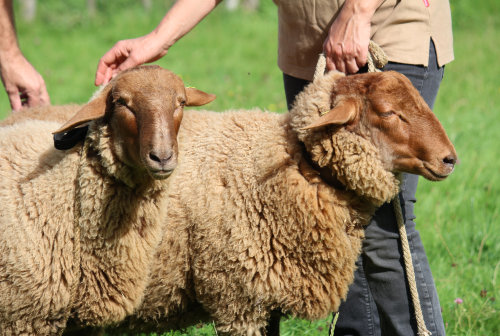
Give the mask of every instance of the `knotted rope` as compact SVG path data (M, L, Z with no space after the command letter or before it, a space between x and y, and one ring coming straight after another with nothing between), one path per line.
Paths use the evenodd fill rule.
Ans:
M417 288L414 269L409 245L401 206L398 194L392 201L400 235L406 274L416 318L417 326L417 336L430 336L431 334L426 327L424 320ZM382 49L374 42L370 40L368 49L369 53L367 59L368 72L380 72L383 67L387 64L388 58ZM314 80L324 75L326 68L326 59L324 54L320 54L314 74ZM338 317L338 313L336 313L330 326L329 335L333 336L334 327ZM400 183L402 183L402 176L399 174Z
M388 60L387 56L381 48L375 42L371 41L369 43L368 50L369 52L367 58L367 62L368 72L380 72L383 67L387 64ZM314 79L318 78L324 75L326 68L326 58L322 52L319 56L314 75Z

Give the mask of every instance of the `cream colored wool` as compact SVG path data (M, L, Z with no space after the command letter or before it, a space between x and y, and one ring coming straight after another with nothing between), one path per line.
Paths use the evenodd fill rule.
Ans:
M0 121L0 127L3 126L11 125L27 120L35 119L36 120L55 121L62 124L71 118L81 107L81 105L73 104L69 104L56 106L58 105L51 106L51 105L35 107L31 108L24 108L21 110L10 114L4 119Z
M351 283L363 236L363 225L367 224L377 205L391 200L398 190L397 180L383 168L375 147L367 140L342 129L335 133L331 127L307 130L300 129L320 117L321 107L330 106L330 97L337 73L330 73L300 94L291 114L276 114L257 111L232 111L225 113L185 111L179 135L179 165L169 179L167 224L141 307L132 318L110 333L129 330L157 331L187 326L206 318L197 305L198 301L214 321L219 332L234 335L260 335L268 320L270 311L278 308L291 315L312 320L324 317L337 310ZM331 170L346 186L348 190L337 189L327 184L305 158L303 145L300 141L304 142L314 162Z
M58 334L64 329L70 309L75 323L86 325L104 325L120 321L139 305L147 282L151 261L161 236L161 223L166 210L165 197L159 197L165 188L168 180L153 180L147 173L139 174L116 160L107 125L100 120L93 122L83 148L79 145L68 151L54 150L51 132L59 127L59 123L31 120L0 128L0 335L41 335ZM81 244L80 260L75 260L74 246L77 239ZM80 234L76 238L74 218L77 214ZM72 294L71 289L76 282L76 293Z

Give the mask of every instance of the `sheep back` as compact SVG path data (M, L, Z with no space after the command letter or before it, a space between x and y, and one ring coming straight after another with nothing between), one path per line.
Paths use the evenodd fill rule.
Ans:
M28 108L23 108L22 110L9 114L5 119L0 121L0 126L6 126L21 122L27 120L38 120L53 121L58 122L61 124L65 122L71 118L81 107L81 105L73 104L66 105L43 106ZM53 131L58 128L50 130Z

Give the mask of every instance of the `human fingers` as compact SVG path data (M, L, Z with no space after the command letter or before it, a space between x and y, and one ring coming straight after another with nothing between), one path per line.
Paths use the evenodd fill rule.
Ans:
M30 88L27 88L21 95L21 101L23 106L32 107L42 105L46 105L50 104L50 99L46 87L45 83L42 77L38 75L38 79L37 83Z
M1 68L1 74L10 103L13 111L19 111L24 106L36 106L50 103L50 101L43 78L29 62L21 55L12 59L11 61Z
M108 83L112 77L112 74L113 70L112 66L105 63L101 57L101 60L99 61L95 79L95 85L98 86Z
M120 72L139 65L146 63L142 58L138 58L136 53L133 52L113 71L113 74L116 74Z
M349 58L344 61L346 72L346 74L353 74L358 72L359 70L359 68L356 62L356 59L354 58Z
M134 39L120 41L102 57L99 62L96 74L95 84L98 85L106 84L113 77L120 72L127 69L146 63L153 62L164 56L167 52L167 48L162 45L161 41L155 35L150 34Z
M111 79L113 76L113 68L115 67L109 66L101 65L101 60L98 65L98 69L96 72L95 85L98 86L107 84Z
M39 92L37 92L30 91L22 94L21 95L22 106L32 107L40 105L40 97Z
M130 54L129 47L127 40L123 40L118 42L109 50L102 56L98 63L97 71L96 72L95 85L99 85L106 84L112 78L113 70L117 68Z
M161 40L153 34L149 34L130 41L131 45L129 49L129 54L117 68L115 71L116 73L142 64L154 62L164 56L167 52L167 48L162 45Z
M326 67L328 71L336 70L344 72L340 69L344 69L343 65L342 56L342 43L334 43L331 39L327 39L323 46L323 51L325 55L326 61Z
M343 72L347 74L353 74L358 72L359 68L357 63L358 49L359 49L356 43L352 42L350 43L346 43L340 42L342 43L338 43L339 47L336 52L337 62L341 68L345 69Z
M50 97L47 90L45 83L44 81L40 90L40 99L41 105L50 105Z
M327 56L325 56L326 62L326 67L327 71L332 71L336 70L335 64L331 58Z
M368 58L368 48L366 47L367 48L360 47L360 49L357 55L356 56L355 60L358 67L359 68L361 68L367 64Z
M22 109L22 105L20 93L17 91L13 92L7 92L12 111L16 112Z
M144 63L154 61L160 57L155 55L149 55L149 45L147 49L144 48L144 38L138 38L134 39L120 41L102 57L99 62L96 74L95 85L107 84L115 75L122 71Z
M108 67L103 63L102 59L101 59L98 64L97 71L96 69L96 74L94 83L97 87L98 86L102 85L106 81L108 77L107 72L108 74Z
M339 42L334 45L331 53L331 57L332 61L335 65L336 70L345 73L346 69L344 58L344 44L343 42Z
M23 107L33 107L37 106L42 105L42 103L41 96L39 91L25 91L27 92L23 92L20 96Z

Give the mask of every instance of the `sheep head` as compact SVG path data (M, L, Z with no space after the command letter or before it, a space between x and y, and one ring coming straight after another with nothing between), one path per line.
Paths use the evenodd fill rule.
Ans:
M395 72L372 73L349 76L334 72L326 75L311 84L298 96L291 114L291 123L301 141L305 144L313 159L322 167L329 166L335 175L349 188L379 201L386 201L390 199L392 179L383 171L392 173L405 172L419 174L430 180L442 180L452 172L457 159L456 153L441 124L415 88L405 76ZM381 180L385 187L376 186Z
M173 73L158 66L141 66L122 72L103 88L66 123L54 133L66 132L87 122L99 119L108 125L111 134L113 150L118 159L126 165L136 170L146 170L153 178L160 179L168 177L176 166L178 153L177 134L182 119L184 106L198 106L206 104L214 100L215 96L193 88L186 88L180 78Z
M347 129L366 138L370 138L379 150L382 162L387 170L394 172L407 172L421 175L430 180L441 180L447 177L453 171L457 158L456 152L440 122L408 79L403 75L393 71L382 73L372 73L339 78L335 84L331 99L334 107L327 113L306 128L314 128L327 125L342 125Z

